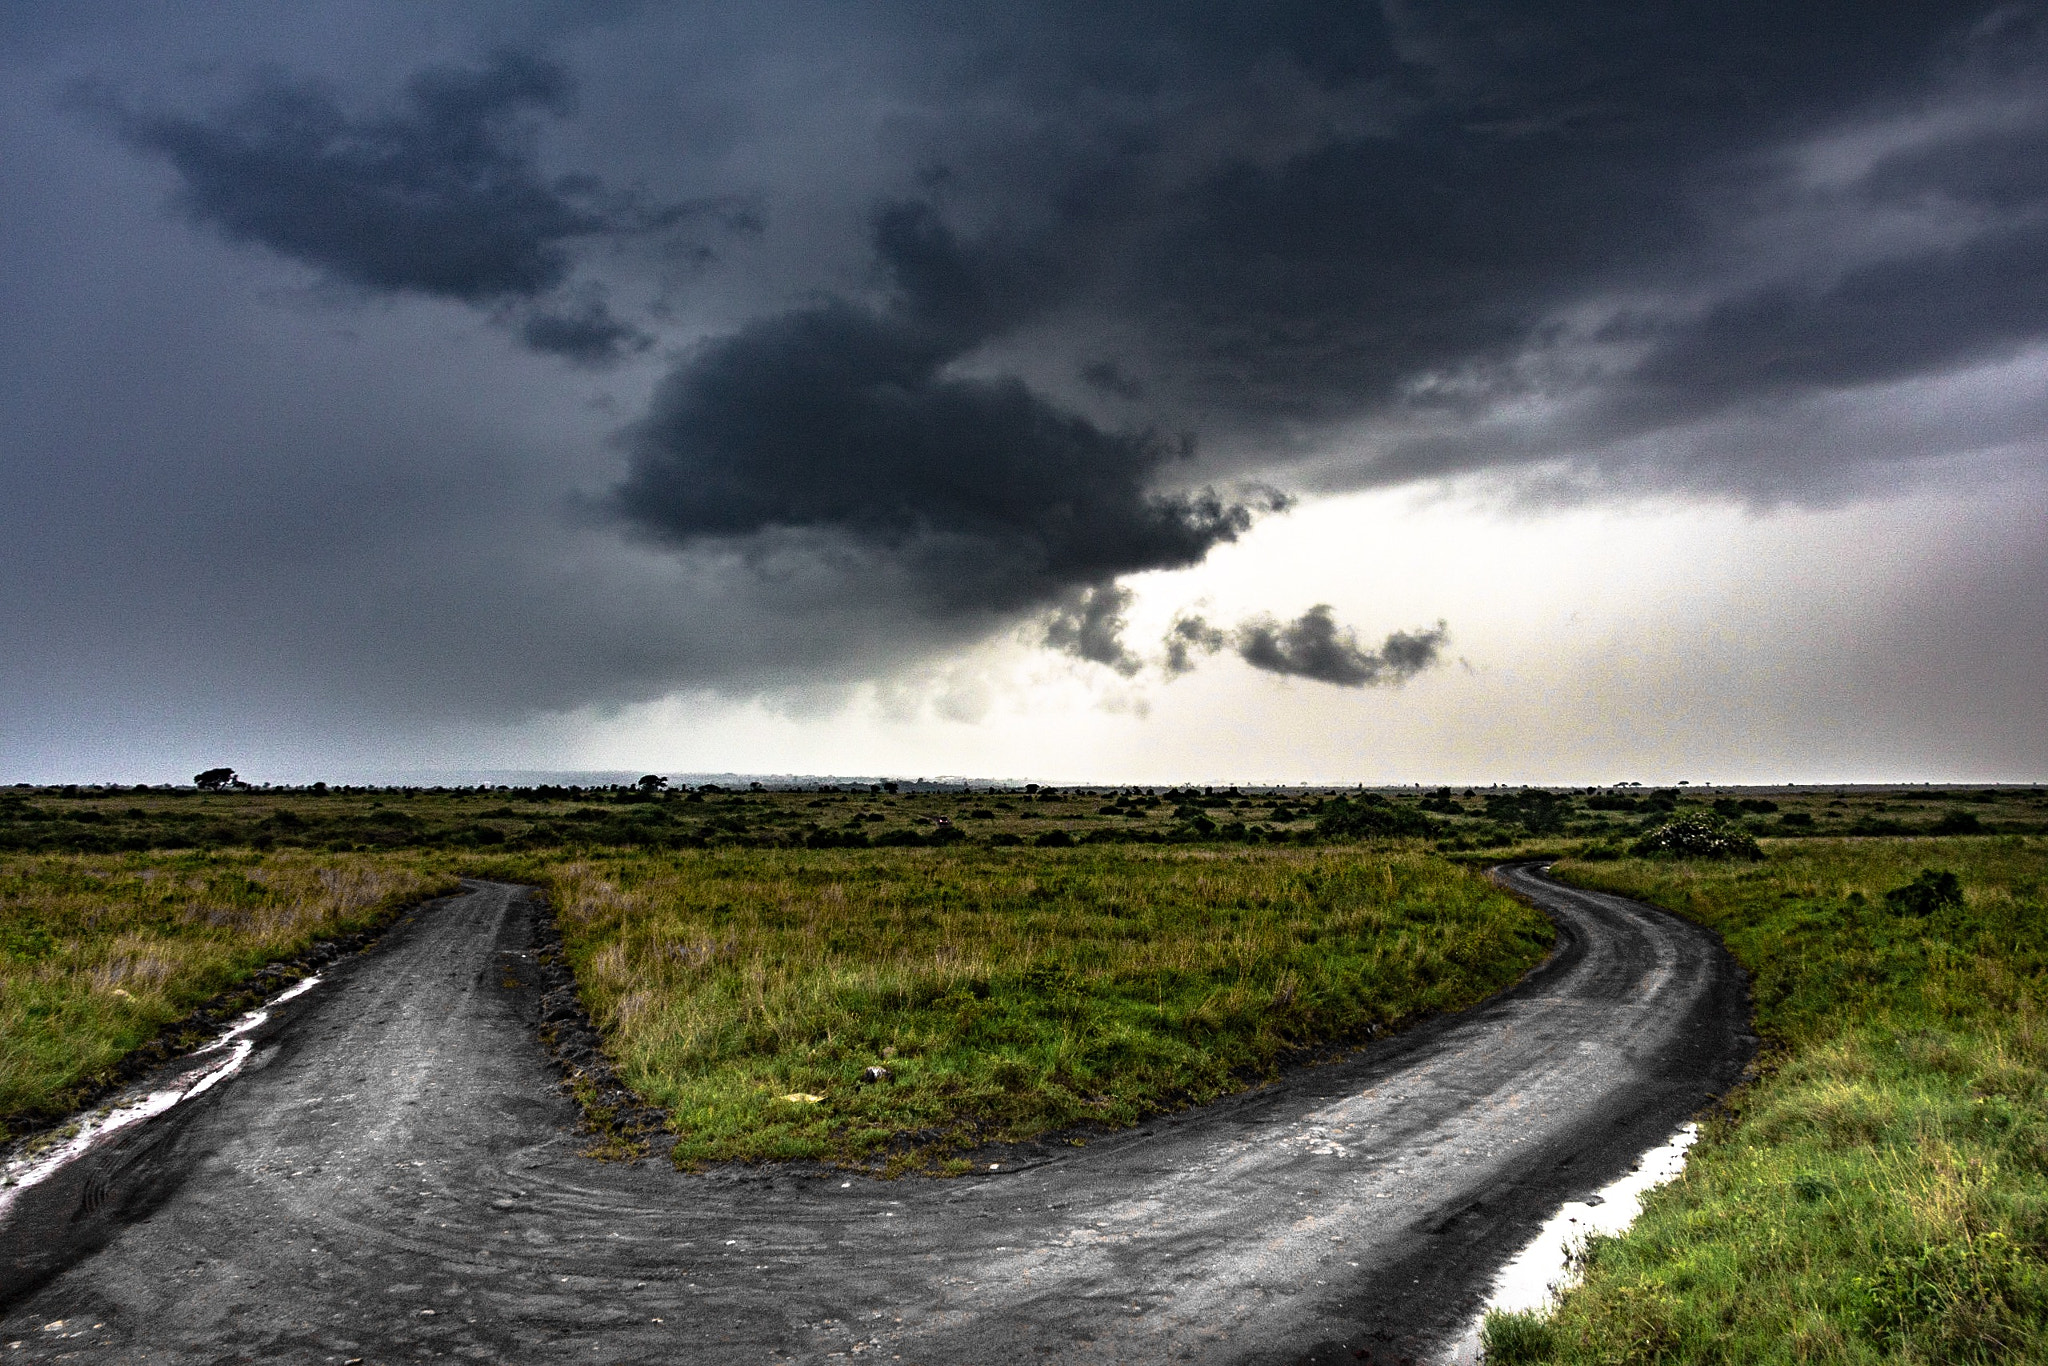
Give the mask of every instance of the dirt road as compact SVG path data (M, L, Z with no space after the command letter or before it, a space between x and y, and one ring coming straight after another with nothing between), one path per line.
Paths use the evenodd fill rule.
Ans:
M1496 1268L1561 1200L1599 1187L1737 1076L1751 1049L1740 972L1705 932L1627 900L1565 889L1520 866L1499 875L1559 922L1559 951L1518 987L1488 1003L1246 1095L1076 1148L1017 1153L998 1170L960 1179L879 1181L810 1169L731 1170L689 1177L657 1161L630 1167L578 1158L571 1111L532 1038L532 992L511 985L531 947L532 910L520 888L487 884L413 912L383 942L277 1012L240 1075L97 1153L38 1205L0 1225L0 1250L20 1268L101 1245L0 1312L0 1361L149 1362L758 1362L868 1359L925 1363L1425 1360L1458 1331Z

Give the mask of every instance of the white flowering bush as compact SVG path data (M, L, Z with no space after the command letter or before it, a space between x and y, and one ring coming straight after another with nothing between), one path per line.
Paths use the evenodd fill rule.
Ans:
M1724 858L1761 859L1765 856L1754 838L1742 830L1729 826L1709 813L1682 815L1649 831L1632 847L1636 855L1719 859Z

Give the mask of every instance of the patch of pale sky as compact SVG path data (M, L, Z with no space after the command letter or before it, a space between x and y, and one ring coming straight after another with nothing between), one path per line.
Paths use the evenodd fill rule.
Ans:
M1672 502L1535 512L1397 490L1320 499L1269 522L1192 570L1135 577L1129 642L1151 650L1172 613L1200 601L1214 620L1329 601L1369 645L1390 630L1450 620L1450 663L1398 689L1348 690L1261 675L1224 655L1171 685L1149 674L1135 684L1003 638L926 675L857 690L844 707L824 714L688 696L560 722L550 762L566 767L976 775L1100 782L1717 782L2037 779L2048 762L2043 706L1971 706L1971 697L2023 671L2040 638L1988 617L2020 579L2039 578L2048 536L2030 515L2044 492L2038 470L1996 487L1772 514ZM1883 730L1925 706L1951 715L1949 727L1899 726L1895 744ZM1975 663L1963 677L1953 663L1963 636Z

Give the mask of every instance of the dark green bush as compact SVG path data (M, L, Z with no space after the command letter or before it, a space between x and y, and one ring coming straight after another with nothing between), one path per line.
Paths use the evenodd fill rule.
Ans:
M1960 881L1952 871L1922 869L1912 882L1888 891L1885 900L1895 911L1918 916L1927 916L1946 908L1962 906L1963 899Z
M1339 797L1325 803L1317 820L1317 833L1326 838L1366 838L1380 836L1429 834L1435 827L1429 817L1412 806L1389 802L1376 794L1366 793L1353 798Z
M1576 810L1571 796L1540 789L1526 789L1518 792L1489 793L1485 799L1487 817L1500 822L1520 824L1529 834L1555 833Z

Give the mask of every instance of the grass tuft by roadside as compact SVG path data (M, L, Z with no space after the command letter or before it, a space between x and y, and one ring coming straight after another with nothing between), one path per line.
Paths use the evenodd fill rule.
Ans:
M1558 864L1566 880L1642 898L1715 929L1753 976L1758 1028L1768 1045L1763 1074L1693 1149L1684 1178L1652 1195L1630 1233L1588 1247L1586 1279L1547 1323L1496 1315L1486 1329L1497 1362L1977 1362L2040 1360L2048 1355L2048 840L2029 836L1769 842L1763 864L1620 860Z
M641 1095L669 1108L679 1163L800 1158L943 1169L949 1154L982 1142L1015 1140L1079 1124L1128 1125L1147 1114L1208 1099L1269 1072L1291 1051L1320 1041L1358 1039L1421 1015L1464 1007L1509 984L1549 950L1551 926L1478 876L1413 849L973 849L620 853L540 866L586 1002L624 1076Z
M61 1117L128 1055L213 996L270 962L296 954L317 940L369 928L401 906L453 888L455 879L414 859L402 863L369 855L233 852L182 854L31 854L0 857L0 1141L26 1126Z

